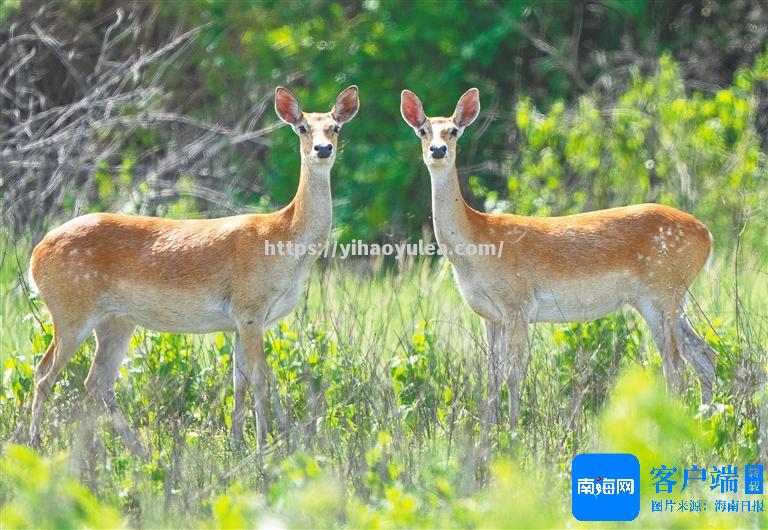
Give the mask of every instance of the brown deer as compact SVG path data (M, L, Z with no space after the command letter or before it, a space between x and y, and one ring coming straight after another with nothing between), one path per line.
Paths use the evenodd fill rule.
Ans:
M236 332L233 360L234 382L233 442L242 443L246 394L250 386L254 390L259 448L267 442L268 378L273 377L264 356L263 331L289 313L298 301L312 264L320 253L297 255L269 255L264 242L283 241L322 247L329 236L332 219L330 173L336 156L338 135L342 125L352 119L359 109L358 88L352 85L340 93L330 113L303 113L294 94L279 86L275 94L275 109L280 119L291 126L299 138L301 165L298 190L292 202L276 213L244 215L206 220L179 220L100 213L80 216L49 232L31 254L30 277L50 311L55 332L51 344L35 368L35 389L29 435L32 444L39 444L43 404L60 372L94 329L98 346L84 386L96 399L104 403L114 425L128 447L140 454L145 452L117 406L114 385L135 326L166 332L187 333ZM279 400L275 399L276 414L280 420Z
M479 91L473 87L460 98L452 117L427 117L417 96L406 89L401 93L401 114L421 140L423 159L430 173L435 236L451 263L459 288L469 306L484 319L489 351L489 424L496 423L500 387L506 378L509 391L509 419L512 427L517 426L529 322L577 322L597 319L627 304L637 309L647 323L662 357L664 374L670 388L680 390L681 355L692 364L699 377L703 403L711 402L715 375L715 353L690 327L683 312L687 290L711 254L712 238L706 226L692 216L671 207L654 204L644 204L561 217L531 217L509 214L487 214L472 209L462 197L456 170L456 147L463 132L477 117L480 110ZM459 249L491 242L500 251L498 256L471 256Z

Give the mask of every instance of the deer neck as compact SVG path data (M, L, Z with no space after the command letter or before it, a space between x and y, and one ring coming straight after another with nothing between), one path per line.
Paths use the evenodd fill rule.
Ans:
M449 248L461 243L471 242L471 229L468 217L468 207L461 193L455 164L449 167L441 168L429 167L431 180L433 220L436 238L438 243Z
M290 213L290 220L293 236L297 241L307 243L325 243L330 233L332 218L332 201L330 183L330 167L323 167L311 166L302 161L298 190L291 204L287 209Z

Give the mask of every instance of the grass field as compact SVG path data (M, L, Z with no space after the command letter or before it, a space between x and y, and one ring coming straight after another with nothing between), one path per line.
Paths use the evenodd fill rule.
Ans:
M324 262L315 267L299 307L266 337L267 358L277 374L280 397L293 425L288 437L271 438L267 451L256 453L255 422L250 414L246 423L247 451L231 450L228 431L232 406L231 335L169 335L137 330L116 391L122 408L152 453L147 462L130 455L105 419L97 416L82 386L95 348L92 337L64 371L47 405L40 453L7 442L31 399L33 365L45 349L52 334L42 302L30 297L23 285L31 242L4 237L0 270L2 320L0 358L3 368L0 409L2 527L130 526L135 527L545 527L582 526L570 516L570 461L577 452L626 450L641 459L642 495L640 523L648 527L766 527L766 514L686 513L650 513L650 468L662 464L675 466L767 463L768 447L758 445L759 428L768 420L765 376L768 328L768 256L750 249L721 253L694 286L689 311L696 328L718 352L716 403L708 410L699 410L699 386L690 367L686 373L688 391L678 399L665 395L660 358L642 321L630 310L587 324L537 325L531 339L521 423L514 431L499 427L486 448L479 439L486 370L482 324L461 299L446 261L371 262ZM691 496L713 500L709 487L704 485Z

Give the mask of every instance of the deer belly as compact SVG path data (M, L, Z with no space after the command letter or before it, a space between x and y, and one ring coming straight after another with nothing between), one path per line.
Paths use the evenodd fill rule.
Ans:
M530 316L530 322L581 322L599 318L619 309L622 305L631 299L630 294L634 289L630 275L618 273L592 278L578 278L555 282L539 286L534 289L534 296L535 304Z
M108 313L131 317L139 326L156 331L176 333L206 333L236 330L236 324L230 313L229 302L206 293L197 293L168 289L162 291L148 292L137 292L129 296L119 296L105 304Z

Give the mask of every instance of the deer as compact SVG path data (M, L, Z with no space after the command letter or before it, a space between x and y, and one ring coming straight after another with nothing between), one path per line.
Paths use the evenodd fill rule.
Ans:
M505 381L509 390L508 417L512 430L520 424L520 403L529 327L537 322L563 323L591 321L627 306L635 308L647 324L662 359L663 374L669 389L680 393L683 359L692 365L699 379L703 405L711 403L715 379L715 353L690 325L685 314L685 300L690 286L711 256L713 239L707 227L693 216L671 207L655 204L640 204L557 217L532 217L513 214L489 214L472 209L463 198L456 168L457 144L465 129L475 121L480 112L479 90L473 87L461 96L451 117L427 117L419 97L409 90L401 91L401 116L421 140L422 157L430 175L433 222L436 241L451 264L457 285L466 303L484 322L488 350L487 425L497 424L500 389ZM495 256L474 256L460 249L490 242L499 253Z
M290 204L273 213L240 215L202 220L175 220L153 217L97 213L79 216L50 231L32 251L29 273L30 282L47 306L54 328L53 339L34 369L34 391L29 437L32 446L41 445L40 427L44 402L61 371L94 330L97 348L84 385L89 394L105 407L113 425L129 449L144 457L146 453L121 412L115 394L115 383L136 325L161 332L184 333L235 332L233 360L234 410L232 414L231 438L234 445L242 447L246 399L249 388L254 391L258 449L266 446L268 430L267 412L269 379L275 380L264 355L264 331L291 312L298 302L312 265L321 252L287 256L268 252L268 241L290 241L297 245L324 247L331 232L332 216L330 175L336 156L340 128L355 116L359 108L358 88L353 84L339 94L330 113L303 112L295 95L285 87L276 87L274 108L279 118L298 135L301 162L298 189ZM274 395L275 416L286 422L278 397Z

